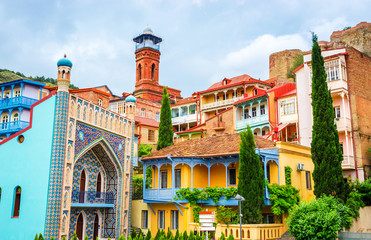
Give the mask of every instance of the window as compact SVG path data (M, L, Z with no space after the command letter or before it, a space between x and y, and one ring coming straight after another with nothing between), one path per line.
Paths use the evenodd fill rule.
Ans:
M151 71L151 79L154 80L155 68L155 64L152 64Z
M148 130L148 141L155 141L155 134L154 130Z
M80 107L81 109L80 104L78 104L77 109L77 116L75 117L80 118Z
M218 95L216 101L218 102L219 101L219 97Z
M15 97L16 97L20 96L21 90L19 89L20 90L15 90Z
M326 62L325 65L327 76L327 81L331 81L340 79L339 74L339 61L337 60L333 60L335 61Z
M340 143L341 151L343 155L344 153L344 147L343 143Z
M86 107L84 107L83 112L83 119L85 122L87 115L87 111Z
M254 89L254 95L257 95L258 94L258 90L256 89Z
M171 210L171 229L173 230L177 230L179 225L178 222L179 224L179 214L178 210Z
M265 115L265 105L261 105L260 109L260 113L261 115Z
M270 224L275 223L275 221L274 214L268 213L262 214L263 216L263 223L268 224L266 223Z
M161 188L167 188L167 171L165 170L166 171L162 171L160 172L161 176L160 174L161 180L160 178L161 182Z
M336 107L334 108L335 114L335 118L340 118L341 116L340 111L340 107Z
M102 191L102 180L101 173L98 173L97 182L96 188L97 196L98 198L98 193L101 193Z
M148 210L142 210L142 229L147 229L148 227Z
M160 120L160 113L158 112L156 112L156 121L159 122Z
M19 217L20 206L21 196L21 187L17 186L19 187L16 187L15 192L15 199L13 209L13 217Z
M282 101L281 106L281 115L285 115L292 114L296 113L295 105L295 101L293 98L292 100Z
M236 169L234 168L228 168L228 182L229 186L235 186L236 184Z
M19 119L19 114L17 113L15 113L13 117L13 121L18 121Z
M98 105L101 106L102 106L102 99L98 98Z
M138 67L138 80L141 80L141 76L142 70L141 64L139 64Z
M256 107L253 107L252 110L252 117L256 117L257 116Z
M172 108L172 117L174 118L179 117L179 109L178 108L174 108L173 110Z
M244 114L243 118L246 119L250 118L249 117L249 109L247 108L244 109Z
M163 210L159 210L158 213L158 228L160 229L164 229L165 227L165 211Z
M187 106L183 106L182 108L181 106L181 114L179 115L183 116L187 116L188 114L188 107Z
M311 175L310 171L306 171L306 188L309 190L313 189L311 187Z
M177 188L181 188L181 169L175 169L175 186L173 187Z
M189 114L195 114L196 112L196 104L192 104L194 105L190 105L189 108Z
M141 110L141 117L145 117L145 109L143 107Z

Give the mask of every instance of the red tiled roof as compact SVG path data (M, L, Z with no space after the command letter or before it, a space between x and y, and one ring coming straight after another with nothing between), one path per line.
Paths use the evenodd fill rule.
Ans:
M142 158L142 160L146 160L162 158L166 158L170 153L172 157L207 157L227 155L232 155L239 154L240 137L238 133L234 134L230 134L218 136L197 139L193 139L181 142L152 153ZM260 136L254 136L255 142L257 148L271 148L275 147L275 143Z
M282 96L280 95L286 94L288 92L294 90L292 89L296 89L296 85L292 83L289 83L287 84L275 87L266 91L269 93L270 92L275 92L275 97L278 98Z
M178 101L174 104L170 106L176 106L185 104L195 102L197 101L197 98L189 97L186 98L178 100L176 100Z
M295 88L294 90L291 90L291 91L281 95L280 97L279 95L279 98L288 97L286 96L296 95L297 92Z
M260 94L254 95L249 96L238 101L232 104L234 105L250 100L256 98L266 95L267 95L266 92L261 92Z
M159 127L159 123L156 120L148 118L143 117L135 116L135 118L134 118L136 122L138 122L142 125L154 127L158 128Z
M206 130L198 127L206 125L206 123L201 123L203 124L200 124L188 129L188 130L177 132L177 134L192 132L202 131Z

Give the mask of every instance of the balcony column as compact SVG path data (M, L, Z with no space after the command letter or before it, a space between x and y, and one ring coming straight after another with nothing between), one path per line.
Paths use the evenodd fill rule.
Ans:
M208 185L210 188L210 162L208 162Z
M175 169L174 162L172 162L172 199L174 199L175 189L174 190L175 184Z
M146 164L143 164L143 195L144 197L144 192L146 188L146 171L147 167Z
M5 87L1 87L1 98L2 100L4 96L3 95Z
M10 108L9 111L9 118L8 122L11 122L11 118L13 110L13 108Z
M237 97L236 92L236 88L233 89L234 93L233 98L236 98Z
M18 108L19 114L18 112L19 117L19 121L21 121L21 113L23 109L24 108L20 107Z
M257 117L259 115L260 117L261 113L261 100L258 101L259 107L259 111L258 109Z
M215 102L217 102L217 93L214 93L215 98Z
M160 183L159 185L160 179L160 169L161 165L159 164L157 165L158 171L158 182L157 183L158 187L157 192L158 192L157 196L159 199L160 193Z
M13 98L13 93L14 85L11 85L11 94L10 98Z
M266 181L267 179L267 162L265 156L261 156L263 157L264 171L264 177ZM267 199L268 195L268 189L269 188L265 187L265 196Z
M245 105L243 105L242 108L242 119L246 119L245 116Z
M225 165L225 169L226 183L226 189L228 186L228 163L226 160Z
M339 58L338 60L339 64L339 68L340 80L343 80L342 72L341 59Z
M194 168L193 162L191 162L191 187L193 190L193 166Z
M227 100L227 94L226 96L227 91L225 89L224 94L224 100Z
M24 83L21 83L21 90L20 95L22 98L23 95L23 91Z
M253 117L252 106L252 102L250 102L250 111L251 117Z

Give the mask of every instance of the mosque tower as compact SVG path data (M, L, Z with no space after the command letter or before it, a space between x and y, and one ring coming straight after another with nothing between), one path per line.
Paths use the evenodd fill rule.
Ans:
M69 90L70 80L70 76L72 67L72 63L68 58L67 60L66 55L65 53L64 57L57 62L58 71L58 75L57 80L58 91L63 91L68 92Z

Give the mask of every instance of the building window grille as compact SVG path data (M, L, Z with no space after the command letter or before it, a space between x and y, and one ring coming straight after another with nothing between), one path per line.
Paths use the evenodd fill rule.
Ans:
M141 117L145 117L145 109L143 107L141 110Z
M252 117L256 117L257 116L256 107L253 107L252 110Z
M162 171L160 172L161 176L161 183L160 187L163 188L167 188L167 171Z
M181 169L175 169L175 186L173 187L177 188L181 188Z
M101 106L102 106L102 99L98 98L98 105Z
M160 120L160 113L158 112L156 112L156 121L159 122Z
M158 213L158 228L161 229L165 229L165 211L163 210L159 210Z
M155 141L155 134L154 130L148 130L148 141Z
M229 168L228 171L228 182L229 186L235 186L236 184L236 169L234 168Z
M178 210L171 210L171 229L173 230L177 230L179 226L179 214Z
M283 101L281 104L281 111L283 114L284 115L292 114L296 113L295 102L295 100L292 100L288 101Z
M260 109L260 113L261 115L265 115L265 105L261 105Z
M142 210L142 229L148 229L148 210Z
M17 113L15 113L13 117L13 121L18 121L19 119L19 114Z
M15 97L16 97L20 96L21 90L15 90Z
M340 118L341 116L340 107L336 107L334 108L335 116L336 118Z
M311 175L310 171L306 171L306 187L309 191L310 190L312 189L311 184Z

